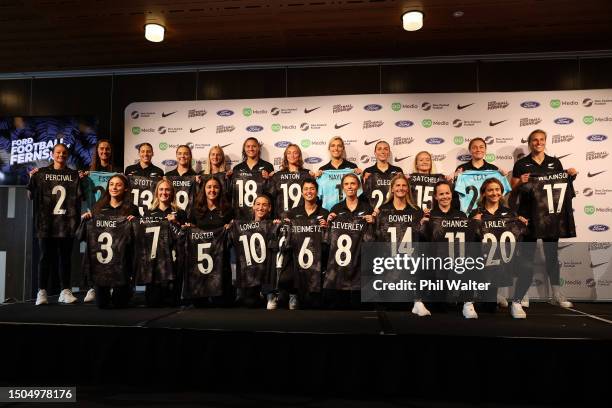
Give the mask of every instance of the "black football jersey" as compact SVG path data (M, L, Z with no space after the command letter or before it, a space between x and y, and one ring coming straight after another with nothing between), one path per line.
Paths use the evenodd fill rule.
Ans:
M380 211L376 218L376 227L375 236L377 242L405 243L416 242L420 241L422 230L421 220L424 214L422 210L408 206L402 210L396 210L391 201L381 206Z
M317 293L321 291L321 272L323 264L323 249L325 234L325 229L319 225L320 218L303 216L299 216L291 219L290 224L290 243L289 248L291 253L293 264L295 281L295 285L300 293L313 292Z
M235 217L242 220L253 219L252 208L257 196L268 191L268 183L261 174L261 172L235 169L232 175L231 181L232 195L232 205L235 211Z
M90 282L97 286L110 287L124 286L130 283L130 276L132 269L132 227L126 216L117 216L97 215L87 221L83 232L79 238L86 242L86 249L83 259L83 272Z
M432 248L437 256L446 257L465 257L468 248L465 244L470 242L474 242L476 238L476 225L473 219L468 219L461 211L455 211L447 216L432 215L426 225L425 229L427 238L431 242L446 242L449 246L444 246L436 245Z
M445 179L444 175L440 174L430 174L412 173L410 176L409 182L413 198L417 206L424 210L428 208L431 209L433 200L433 193L435 184L439 181Z
M521 186L521 203L525 202L529 203L529 214L525 214L529 220L530 233L537 238L568 238L576 236L576 231L573 213L572 200L575 195L572 178L564 171L541 175L530 175L529 182Z
M176 200L178 207L185 211L188 217L190 217L192 212L196 191L196 187L195 176L165 176L172 184L175 190L176 196Z
M239 260L237 278L237 285L242 288L246 288L258 286L265 284L272 284L271 279L273 266L275 259L273 259L276 245L277 233L278 225L273 224L272 220L252 221L242 221L235 219L232 226L230 239L236 250L237 256Z
M138 207L141 216L145 215L145 210L152 204L154 197L156 184L161 179L158 177L154 177L133 175L129 175L128 177L130 185L130 191L133 204Z
M156 283L175 279L175 265L173 252L175 248L178 236L178 231L175 225L161 218L155 217L143 217L134 221L133 225L135 241L135 260L136 283L141 284Z
M222 275L224 267L223 263L225 247L226 229L222 227L214 230L202 230L196 227L191 227L183 231L183 261L181 267L183 274L183 282L182 297L186 299L190 299L222 295Z
M278 228L276 234L277 234L274 247L275 251L275 264L271 271L272 275L269 280L274 289L278 289L280 284L285 284L285 288L289 285L293 286L295 281L294 277L293 260L290 250L290 238L291 234L290 225L288 222L283 222Z
M78 172L72 169L67 168L60 170L55 170L52 166L41 168L31 177L27 189L33 194L35 222L38 238L74 237L80 222L81 202L83 197Z
M352 213L347 211L336 212L337 216L334 220L329 223L327 234L327 240L330 246L330 251L324 284L324 288L328 289L343 290L359 290L361 279L360 275L361 261L361 243L367 241L372 241L372 234L371 227L362 216L369 212L361 211L356 211Z
M486 258L485 266L492 268L510 265L518 258L515 256L517 248L516 243L522 240L527 231L527 227L510 211L493 215L484 211L481 219L477 224L477 237L483 242L483 253Z
M281 171L275 172L270 181L270 192L274 199L274 214L278 217L284 212L286 212L294 208L303 203L301 188L304 180L309 176L309 170L302 170L297 172Z
M395 174L391 173L387 174L378 172L380 173L371 173L363 184L363 192L362 197L367 200L374 209L378 208L385 202L389 189L391 180Z

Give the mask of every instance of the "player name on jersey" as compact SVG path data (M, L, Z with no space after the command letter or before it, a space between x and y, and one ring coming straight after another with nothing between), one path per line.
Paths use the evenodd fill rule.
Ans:
M155 177L131 175L127 177L129 178L131 192L133 199L133 204L138 207L141 216L143 216L147 208L152 204L154 197L156 183L161 178Z

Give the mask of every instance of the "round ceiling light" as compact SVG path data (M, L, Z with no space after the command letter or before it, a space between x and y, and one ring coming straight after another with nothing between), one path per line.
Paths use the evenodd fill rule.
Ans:
M417 31L423 27L423 12L414 10L406 12L402 15L402 19L403 29L407 31Z
M145 37L148 41L155 42L162 42L164 39L165 27L159 24L151 23L145 25Z

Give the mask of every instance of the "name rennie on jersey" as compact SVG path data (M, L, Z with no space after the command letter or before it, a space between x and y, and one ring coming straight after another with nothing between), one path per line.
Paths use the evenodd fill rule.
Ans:
M174 187L191 187L192 183L193 185L193 180L172 180L172 183Z

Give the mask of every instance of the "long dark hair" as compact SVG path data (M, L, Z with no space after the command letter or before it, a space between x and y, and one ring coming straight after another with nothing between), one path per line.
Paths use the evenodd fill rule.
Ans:
M217 178L213 176L209 176L204 178L204 182L202 187L196 198L195 203L195 212L197 217L202 218L210 210L208 207L206 193L205 188L208 183L213 179L219 186L219 193L217 199L216 207L221 213L223 215L227 213L229 209L229 204L226 198L226 194L223 188L223 183Z
M106 190L101 198L94 205L92 211L93 215L96 215L100 213L104 207L106 207L110 202L111 197L110 196L109 189L110 181L118 177L125 185L125 190L119 212L123 216L127 216L133 213L131 209L132 205L129 199L129 182L126 176L119 174L115 174L109 179L107 183Z
M98 171L101 166L101 161L98 154L98 148L101 143L108 143L110 146L110 156L109 160L110 172L114 171L114 167L112 163L113 157L113 150L112 143L107 139L99 139L96 144L93 152L92 157L90 168L91 171Z

